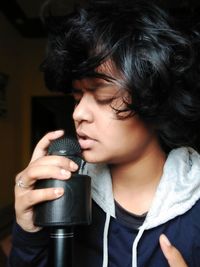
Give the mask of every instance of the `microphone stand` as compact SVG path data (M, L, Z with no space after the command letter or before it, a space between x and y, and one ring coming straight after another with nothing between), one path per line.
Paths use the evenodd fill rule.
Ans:
M72 258L73 248L73 238L74 236L73 227L68 226L68 227L59 228L55 227L51 227L50 238L50 246L49 251L48 266L53 267L73 267L72 262L73 256Z

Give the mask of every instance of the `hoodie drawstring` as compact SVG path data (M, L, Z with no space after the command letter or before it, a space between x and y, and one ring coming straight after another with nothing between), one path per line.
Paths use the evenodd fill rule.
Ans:
M110 214L106 213L106 218L104 227L103 240L103 263L102 267L107 267L108 265L108 233L110 221ZM140 239L144 232L146 228L146 224L143 224L139 229L139 231L133 243L132 250L132 267L137 267L137 247Z
M144 223L139 229L139 231L133 243L132 250L132 267L137 267L137 247L140 239L143 234L144 230L145 231L146 226Z
M108 233L110 221L110 215L106 213L106 218L104 227L103 240L103 263L102 267L107 267L108 265Z

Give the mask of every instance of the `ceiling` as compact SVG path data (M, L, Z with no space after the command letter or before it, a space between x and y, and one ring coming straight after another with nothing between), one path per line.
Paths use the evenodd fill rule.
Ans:
M61 11L66 14L71 11L74 5L75 4L83 2L85 0L0 0L0 10L12 24L20 33L23 37L30 38L38 38L45 37L45 32L40 18L41 10L45 7L47 3L51 1L54 10L58 15ZM156 0L161 4L169 8L174 13L185 15L190 11L196 13L194 14L199 14L200 8L200 0ZM59 2L59 10L57 10Z

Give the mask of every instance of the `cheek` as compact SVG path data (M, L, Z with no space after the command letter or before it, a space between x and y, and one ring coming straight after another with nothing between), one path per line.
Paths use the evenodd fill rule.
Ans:
M124 147L127 149L133 148L134 147L138 147L146 145L149 141L151 139L152 133L141 121L134 117L123 120L114 120L109 124L107 125L107 129L105 132L105 134L110 142L110 144L114 145L114 143L116 147ZM109 146L109 141L108 144Z

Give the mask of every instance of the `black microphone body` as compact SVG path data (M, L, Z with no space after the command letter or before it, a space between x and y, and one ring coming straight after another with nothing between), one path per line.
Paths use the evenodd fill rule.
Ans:
M74 234L73 229L73 225L90 224L91 220L91 178L86 175L81 175L77 173L72 173L72 177L68 180L46 179L37 181L35 189L58 187L63 187L65 192L63 196L58 199L41 203L35 206L35 225L50 228L50 244L48 264L49 267L73 267L73 238ZM81 150L77 141L73 138L64 138L55 140L49 149L49 155L59 155L68 157L77 163L80 168L81 161L80 154Z

